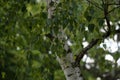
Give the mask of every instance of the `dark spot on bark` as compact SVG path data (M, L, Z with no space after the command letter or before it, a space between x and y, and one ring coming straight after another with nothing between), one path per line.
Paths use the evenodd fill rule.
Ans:
M69 66L67 66L63 69L65 69L69 68Z
M72 76L73 74L74 73L70 74L69 73L68 77Z

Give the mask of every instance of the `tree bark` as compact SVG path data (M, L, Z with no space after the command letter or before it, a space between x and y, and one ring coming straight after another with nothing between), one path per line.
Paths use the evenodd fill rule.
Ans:
M59 63L63 71L66 78L66 80L83 80L82 76L81 75L80 68L76 66L74 66L75 60L73 58L73 54L71 53L67 53L66 56L59 58L61 57L57 56L57 60Z

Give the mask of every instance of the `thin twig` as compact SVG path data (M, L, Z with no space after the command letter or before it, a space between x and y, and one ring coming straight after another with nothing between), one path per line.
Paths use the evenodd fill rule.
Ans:
M104 17L106 21L108 28L108 32L111 32L111 28L110 21L108 15L108 11L109 13L108 8L109 6L107 2L102 4L104 5L103 9L104 7L104 16L106 17Z
M114 11L115 9L120 8L120 6L118 6L112 9L113 10L108 11L108 14Z
M116 3L110 3L107 5L112 5L110 6L116 5L120 6L120 4Z
M97 5L96 5L95 1L94 3L89 0L87 0L88 2L101 10L104 10L102 8Z

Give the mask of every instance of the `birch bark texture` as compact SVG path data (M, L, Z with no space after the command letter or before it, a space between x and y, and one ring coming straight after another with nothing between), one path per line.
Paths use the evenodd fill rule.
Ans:
M74 67L74 65L73 65L75 61L74 62L73 55L72 53L67 53L66 56L59 58L61 57L57 56L57 60L59 63L63 71L66 78L66 80L83 80L82 76L81 75L80 68L78 67Z
M47 5L48 15L48 19L51 19L53 14L54 8L54 7L49 4L53 1L51 0L45 0L47 1Z
M65 51L69 53L66 53L66 55L62 57L58 57L60 56L56 55L57 58L56 59L59 63L63 71L66 78L66 80L83 80L83 78L81 74L80 67L78 66L74 66L75 61L74 58L73 54L74 53L67 51L71 49L68 48L70 48L68 44L67 43L67 38L65 42L65 46L64 49L67 50ZM47 4L48 14L48 19L52 19L53 12L55 8L52 6L50 6L50 3L53 1L54 2L59 0L47 0ZM62 37L60 35L58 36L56 36L60 39L62 38L60 38L58 37ZM64 36L66 36L64 32L64 35L61 35ZM65 31L60 31L63 32Z

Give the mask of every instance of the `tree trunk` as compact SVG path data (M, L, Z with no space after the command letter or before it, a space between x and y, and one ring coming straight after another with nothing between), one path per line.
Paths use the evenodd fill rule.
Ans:
M74 64L75 60L73 58L73 54L72 53L68 53L66 56L59 58L61 57L57 56L57 60L59 63L61 67L64 72L64 74L66 78L66 80L83 80L83 78L81 76L80 68L79 67L75 67Z

